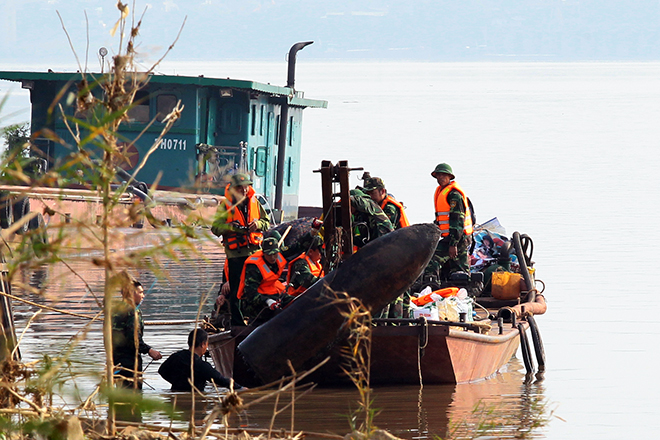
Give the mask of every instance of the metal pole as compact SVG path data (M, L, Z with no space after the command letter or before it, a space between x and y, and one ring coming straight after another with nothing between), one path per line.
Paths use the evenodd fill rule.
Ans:
M274 209L281 212L282 208L282 199L284 175L284 167L286 151L286 142L287 136L289 97L285 97L282 102L280 116L278 143L277 168ZM288 57L288 74L286 87L291 88L291 97L295 92L294 86L295 80L295 64L297 53L305 47L313 43L313 41L299 42L291 47Z

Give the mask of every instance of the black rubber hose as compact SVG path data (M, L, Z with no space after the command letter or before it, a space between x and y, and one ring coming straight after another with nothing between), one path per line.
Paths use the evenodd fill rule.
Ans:
M9 228L13 220L13 208L10 197L9 191L0 191L0 226L3 230Z
M539 372L543 372L545 369L545 355L544 348L541 337L540 332L533 316L527 316L527 321L529 324L533 343L537 361L539 366Z
M14 203L12 208L13 214L13 223L15 223L25 216L29 214L30 210L30 203L28 197L23 197L25 198L20 199ZM25 222L16 232L18 234L25 234L29 229L29 222Z
M520 341L523 360L527 373L533 373L534 366L531 355L529 344L523 323L518 323L517 326L520 336Z
M532 259L534 248L533 242L531 238L527 234L523 234L519 237L521 238L521 243L524 255L525 255L527 265L530 266L532 265Z
M527 302L534 302L535 296L533 293L535 286L534 282L528 269L527 261L521 242L521 237L519 232L513 232L513 240L515 251L519 261L520 269L522 275L525 281L527 289L530 292L527 299Z

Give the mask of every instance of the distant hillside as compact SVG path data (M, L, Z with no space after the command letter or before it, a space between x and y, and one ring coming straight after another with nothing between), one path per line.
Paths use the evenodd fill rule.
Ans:
M656 0L333 0L166 0L152 3L145 16L142 31L143 51L162 50L173 41L184 18L188 17L184 32L169 60L198 59L249 59L253 60L282 59L293 42L315 40L314 48L306 50L305 57L312 59L407 59L436 61L524 59L559 60L660 60L660 2ZM56 13L60 11L80 56L84 56L86 33L85 10L88 16L92 54L102 45L109 45L113 40L107 35L117 18L116 1L110 0L0 0L0 56L2 60L19 62L40 60L54 62L72 55ZM140 14L147 3L137 2Z

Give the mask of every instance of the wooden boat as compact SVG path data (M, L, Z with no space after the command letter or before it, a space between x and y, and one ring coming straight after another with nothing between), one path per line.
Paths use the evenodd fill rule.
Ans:
M239 327L211 336L209 347L216 366L221 373L246 386L272 382L290 373L290 366L298 370L309 370L328 356L330 360L309 376L307 380L326 385L348 384L349 380L342 367L348 362L341 350L347 334L345 309L335 292L342 292L372 312L380 310L407 290L423 271L436 248L440 235L438 227L431 224L418 224L395 230L367 244L353 255L350 234L346 240L333 247L326 245L326 249L344 248L350 256L325 277L292 302L288 308L260 327ZM544 313L546 308L543 296L536 294L535 283L527 267L527 261L531 265L531 238L529 256L520 234L514 233L513 242L527 289L522 297L505 301L480 296L475 299L482 308L481 317L472 322L429 321L425 319L375 320L371 338L370 363L370 384L466 383L491 377L506 365L521 344L523 356L527 370L532 371L531 349L527 337L527 329L531 330L539 367L544 368L543 351L539 333L532 315ZM324 219L325 237L336 237L332 229L341 221L350 228L347 187L349 167L345 161L335 167L325 162L321 169L324 193L324 212L329 213ZM340 184L340 193L331 191L334 179ZM343 193L342 200L338 203L332 199Z
M527 332L530 328L530 321L512 321L498 325L498 320L485 319L474 323L418 320L373 320L377 324L372 330L370 381L372 385L411 384L459 384L490 378L504 368L519 348L521 341L521 330ZM261 384L235 348L253 331L252 327L238 327L209 336L209 350L217 369L226 377L233 377L240 385L253 386ZM308 380L323 385L349 385L350 381L341 368L347 362L341 351L342 344L337 344L329 353L329 361L317 371L310 375ZM498 310L490 310L496 316ZM529 345L524 351L529 352Z

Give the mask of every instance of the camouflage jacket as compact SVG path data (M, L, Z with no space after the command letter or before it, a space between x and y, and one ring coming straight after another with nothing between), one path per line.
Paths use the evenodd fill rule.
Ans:
M135 342L137 341L137 351L141 354L147 354L151 348L143 340L144 324L141 311L139 306L136 308L122 300L115 305L112 318L112 333L113 355L115 363L123 359L130 360L134 359L136 354L136 346Z
M386 203L383 209L382 209L385 215L387 216L391 223L395 228L399 225L400 215L398 208L393 204L389 202L387 203Z
M258 289L262 282L263 278L259 269L255 264L245 264L245 272L244 291L241 300L241 306L246 316L253 317L263 309L268 307L266 300L271 299L277 300L280 299L278 295L264 295L259 293ZM277 264L271 265L267 263L271 270L277 273L278 269Z
M355 197L355 205L357 212L353 215L354 245L361 247L367 243L376 239L394 230L394 228L388 217L376 203L368 197Z
M464 235L463 231L465 218L466 208L464 204L462 195L459 191L453 190L447 195L447 201L450 207L449 216L449 246L457 246L463 239Z
M290 271L289 286L290 292L301 286L306 289L313 285L318 279L318 277L313 275L309 265L305 259L298 259L292 263L288 270Z

